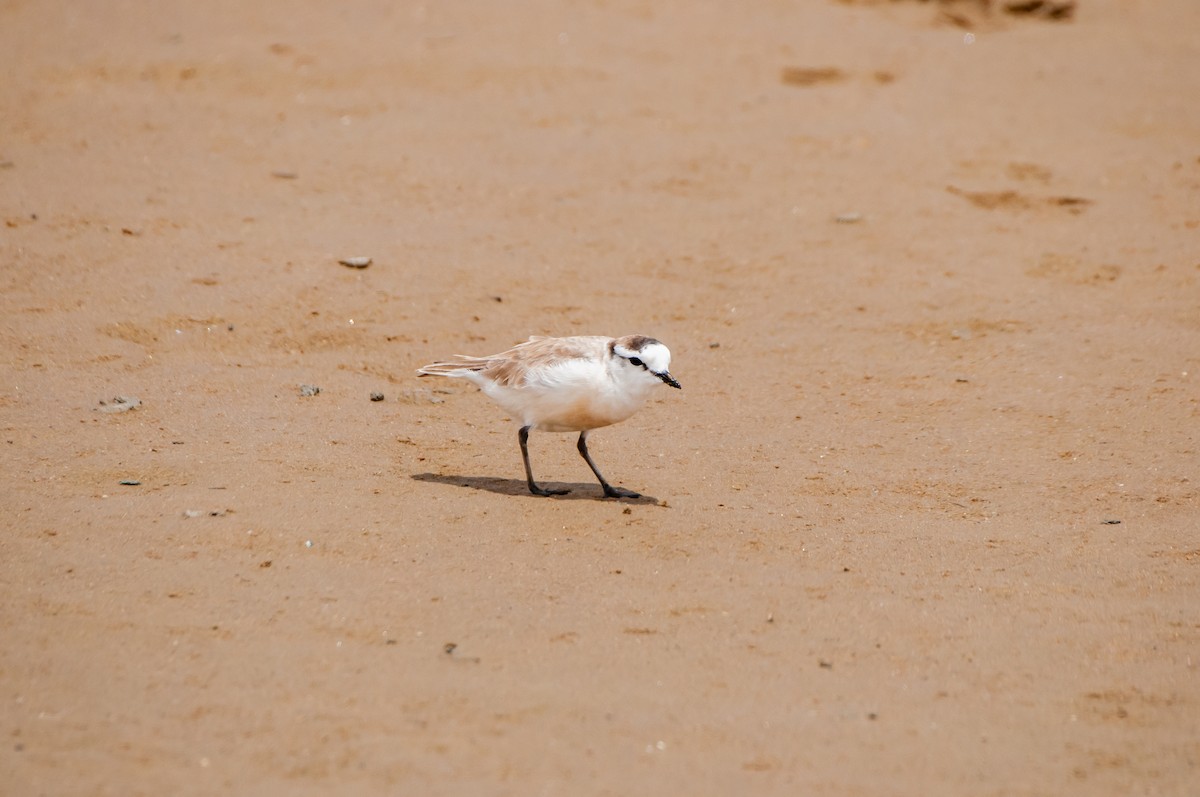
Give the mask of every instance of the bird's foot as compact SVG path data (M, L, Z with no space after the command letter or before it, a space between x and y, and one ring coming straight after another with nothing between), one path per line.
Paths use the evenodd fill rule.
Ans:
M531 482L529 485L530 492L535 495L549 497L549 496L564 495L570 493L570 489L565 488L559 489L549 489L543 488Z
M643 497L639 493L621 488L606 484L602 485L604 492L604 497L609 498L638 498Z

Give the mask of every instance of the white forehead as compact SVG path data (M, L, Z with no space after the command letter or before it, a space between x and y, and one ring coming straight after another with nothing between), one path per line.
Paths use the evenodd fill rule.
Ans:
M639 349L633 349L618 345L617 352L623 356L634 356L644 362L651 372L664 373L671 369L671 350L657 341L645 344Z
M660 373L668 371L671 359L671 353L663 343L655 342L643 346L636 356L644 362L650 370Z

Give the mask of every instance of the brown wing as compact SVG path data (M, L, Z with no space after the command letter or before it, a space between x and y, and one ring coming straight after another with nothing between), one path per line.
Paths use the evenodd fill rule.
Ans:
M612 339L599 336L549 337L533 336L527 341L499 354L482 357L455 355L453 361L432 363L421 368L418 372L421 376L453 376L465 371L475 372L501 385L509 387L518 387L527 383L531 372L542 372L560 363L575 359L593 359L600 361L607 355Z
M502 353L486 358L489 364L481 371L483 375L504 386L517 387L525 384L531 371L539 371L573 359L599 359L606 356L609 338L597 336L576 336L563 338L545 337L531 337L528 341Z

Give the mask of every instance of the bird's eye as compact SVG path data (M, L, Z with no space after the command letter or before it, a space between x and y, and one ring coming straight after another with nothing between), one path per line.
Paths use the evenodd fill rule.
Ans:
M635 357L630 357L629 360L630 363L636 366L642 366L643 362L639 358Z

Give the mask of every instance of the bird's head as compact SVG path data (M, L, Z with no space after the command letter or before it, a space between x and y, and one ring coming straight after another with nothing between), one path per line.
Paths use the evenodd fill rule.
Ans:
M630 368L643 371L648 379L657 379L674 388L681 389L680 383L673 378L669 371L671 356L670 350L658 340L642 335L631 335L614 340L611 350L619 368Z

